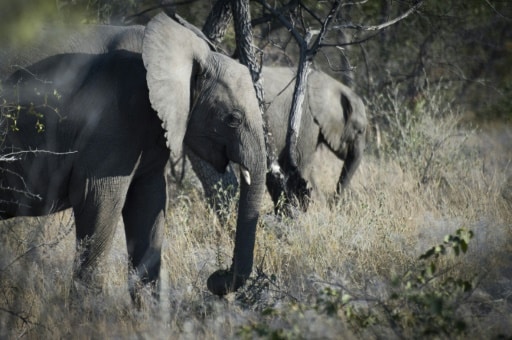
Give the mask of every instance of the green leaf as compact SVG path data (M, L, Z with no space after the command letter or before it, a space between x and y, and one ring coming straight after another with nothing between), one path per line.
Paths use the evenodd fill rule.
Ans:
M429 258L433 255L435 254L435 248L433 247L419 257L420 260L428 259Z
M431 262L430 265L427 270L427 274L430 276L434 276L434 275L436 271L436 266L434 262Z
M459 284L460 288L464 291L462 292L469 292L472 288L472 284L470 282L466 281L463 281L459 282Z
M443 245L439 245L435 247L435 251L436 255L443 254L445 253L445 246Z
M274 308L268 307L263 310L261 314L265 316L269 316L276 315L277 313L277 312Z
M466 241L462 239L460 243L460 246L463 253L466 253L468 248L468 245Z

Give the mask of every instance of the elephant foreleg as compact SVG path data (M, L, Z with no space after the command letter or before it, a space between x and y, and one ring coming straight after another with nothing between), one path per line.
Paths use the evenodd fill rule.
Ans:
M87 285L91 284L90 276L94 268L103 254L111 248L117 224L121 215L125 194L128 187L129 180L124 178L102 178L100 179L90 179L77 181L74 183L82 183L83 190L76 190L80 195L75 196L72 203L75 217L77 244L79 250L75 275L81 282ZM74 186L72 182L72 186L76 189L79 185Z
M156 283L160 272L161 260L161 252L164 230L165 217L167 206L167 196L165 175L164 171L159 170L152 174L146 174L133 181L128 192L124 208L122 212L129 258L133 269L136 275L142 284ZM134 299L136 296L136 282L131 282L130 287L130 293Z

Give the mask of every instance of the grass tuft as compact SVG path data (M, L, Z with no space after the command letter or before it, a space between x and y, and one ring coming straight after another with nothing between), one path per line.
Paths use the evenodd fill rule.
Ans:
M512 204L509 198L512 174L512 126L490 124L476 128L460 121L460 114L433 94L431 101L411 108L392 96L378 97L371 106L373 127L380 126L380 146L374 134L369 136L369 148L349 190L336 200L329 199L338 176L325 176L337 171L327 156L313 171L315 181L324 191L326 199L317 199L307 213L292 219L273 215L270 197L265 202L258 230L253 277L241 291L220 300L206 290L206 279L213 271L230 266L236 216L231 209L224 214L226 221L222 226L203 200L201 191L188 179L180 186L173 185L164 246L160 304L155 304L148 296L143 298L140 310L132 308L126 283L128 275L122 225L118 229L113 249L99 267L96 275L103 288L101 294L77 286L71 279L74 250L74 230L70 213L66 212L43 218L25 218L0 222L0 337L59 338L79 337L88 338L252 338L256 337L285 339L308 338L455 338L469 335L473 338L511 337L512 333ZM473 238L466 240L468 231L472 232Z

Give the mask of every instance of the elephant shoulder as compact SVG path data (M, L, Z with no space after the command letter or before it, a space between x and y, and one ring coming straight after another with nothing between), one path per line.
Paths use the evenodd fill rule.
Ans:
M61 30L51 35L53 40L59 39L51 45L57 45L61 52L85 53L95 54L102 53L118 50L125 50L138 53L142 52L142 44L144 33L144 26L138 26L90 25L82 25L73 28L70 34L62 33Z
M142 59L141 54L125 50L115 50L103 55L98 55L94 65L91 66L91 77L97 78L93 82L98 84L110 87L114 84L117 101L121 111L130 112L152 112L149 101L146 79L146 71ZM140 110L133 110L134 106Z
M80 85L82 80L88 76L89 70L95 59L94 55L78 53L64 53L50 56L25 67L20 68L11 74L6 80L6 84L16 85L17 88L25 89L34 93L34 88L61 91L64 93L71 93ZM25 97L30 94L24 92Z
M117 27L112 37L107 45L108 51L120 50L124 50L137 53L142 53L142 46L144 35L144 26L129 26L127 27Z
M284 98L292 96L295 82L295 75L294 70L288 67L267 67L262 67L262 73L263 83L265 95L265 100L268 102L272 102L278 97Z

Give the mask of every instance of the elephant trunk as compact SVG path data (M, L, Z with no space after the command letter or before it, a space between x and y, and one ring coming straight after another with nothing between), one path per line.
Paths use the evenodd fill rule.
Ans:
M363 152L365 147L365 140L364 135L357 137L353 144L349 145L343 158L344 162L341 174L338 181L337 190L337 194L340 195L348 186L353 176L360 164L363 156Z
M241 174L240 198L239 202L233 261L229 271L219 270L212 274L209 278L207 284L209 290L214 294L221 296L231 292L235 291L243 285L249 277L252 271L257 222L259 217L259 213L265 186L265 161L263 157L261 161L255 166L251 167L249 171L251 176L250 183L243 179L245 175Z

